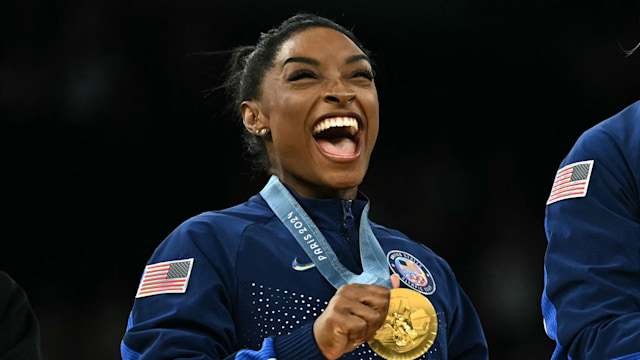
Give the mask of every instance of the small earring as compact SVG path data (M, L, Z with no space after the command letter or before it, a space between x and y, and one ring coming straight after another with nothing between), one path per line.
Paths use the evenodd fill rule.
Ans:
M267 135L269 131L269 129L267 128L263 128L258 131L257 130L258 135L263 136Z

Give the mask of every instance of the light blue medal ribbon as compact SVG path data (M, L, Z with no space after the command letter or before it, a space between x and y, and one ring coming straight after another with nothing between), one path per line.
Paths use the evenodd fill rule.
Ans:
M360 275L355 274L342 265L328 242L312 220L293 196L274 174L260 193L270 207L308 255L322 275L337 289L343 285L353 283L384 286L388 288L392 288L385 254L374 235L368 219L369 203L366 204L361 217L359 233L360 252L363 271Z

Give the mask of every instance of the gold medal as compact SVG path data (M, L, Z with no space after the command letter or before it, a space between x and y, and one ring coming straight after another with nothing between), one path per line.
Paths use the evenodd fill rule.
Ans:
M380 356L389 360L413 360L424 354L432 345L437 334L438 324L436 312L430 301L424 296L412 290L404 288L391 289L390 304L388 314L384 324L378 332L369 342L370 347Z

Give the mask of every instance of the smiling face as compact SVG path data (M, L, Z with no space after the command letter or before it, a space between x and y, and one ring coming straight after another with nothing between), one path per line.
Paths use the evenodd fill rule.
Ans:
M320 27L313 27L299 32L283 43L269 71L264 75L259 98L243 103L242 108L245 125L250 131L261 128L270 128L270 136L266 141L272 172L301 196L315 198L355 198L358 186L365 176L378 133L379 110L377 93L373 78L372 68L367 56L348 38L337 30Z

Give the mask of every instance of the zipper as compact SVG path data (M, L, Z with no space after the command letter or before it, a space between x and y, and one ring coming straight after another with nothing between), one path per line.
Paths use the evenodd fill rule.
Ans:
M355 219L353 215L352 210L353 200L342 200L343 214L343 228L345 237L352 247L359 248L356 226L355 225Z
M358 229L355 222L355 218L352 211L353 200L342 200L343 216L343 226L344 236L348 243L355 263L355 268L350 270L356 273L362 273L362 267L360 259L360 246L359 242Z

